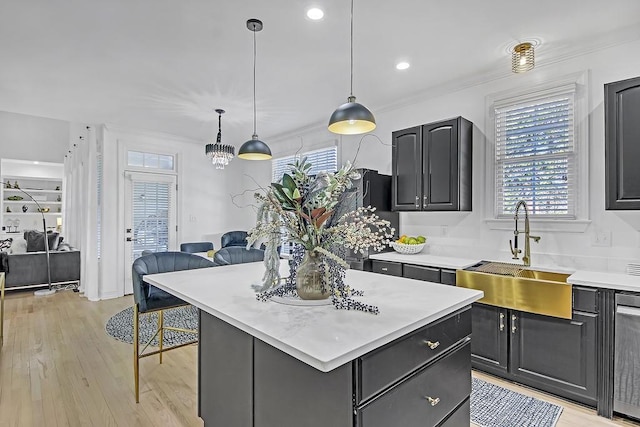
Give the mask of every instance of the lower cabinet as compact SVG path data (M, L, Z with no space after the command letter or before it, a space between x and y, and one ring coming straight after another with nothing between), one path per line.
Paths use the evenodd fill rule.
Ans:
M379 260L372 260L371 265L371 271L375 273L391 275L425 281L456 286L456 274L455 270L446 269L438 267L426 266Z
M198 358L198 412L205 426L304 427L392 427L456 427L469 425L469 401L471 390L471 308L466 306L328 372L322 372L225 322L200 310Z
M598 314L575 310L575 302L578 298L574 298L574 308L572 319L564 319L528 313L480 304L472 304L472 339L471 346L473 367L511 380L592 406L597 405L597 350L596 346Z

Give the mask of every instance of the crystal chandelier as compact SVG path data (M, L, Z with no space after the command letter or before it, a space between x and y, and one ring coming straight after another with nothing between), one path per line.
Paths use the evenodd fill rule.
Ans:
M223 169L235 157L235 150L233 146L221 143L221 115L225 113L225 111L221 109L215 109L219 116L218 126L219 125L217 136L215 144L207 144L205 148L206 155L210 158L216 169Z

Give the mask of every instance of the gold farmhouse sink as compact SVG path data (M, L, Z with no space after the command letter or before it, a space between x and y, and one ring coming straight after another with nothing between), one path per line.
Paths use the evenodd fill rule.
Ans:
M475 265L456 272L456 286L484 291L484 297L477 302L490 305L538 314L568 319L572 318L572 285L567 283L568 274L536 270L514 264L483 261Z

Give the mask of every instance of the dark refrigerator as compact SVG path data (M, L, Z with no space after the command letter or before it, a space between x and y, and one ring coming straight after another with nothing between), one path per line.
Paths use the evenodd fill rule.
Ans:
M338 212L333 217L337 219L346 213L361 207L371 206L376 208L375 213L381 218L390 222L395 231L394 239L398 239L399 227L399 212L391 212L391 176L387 175L379 174L377 170L365 169L358 169L362 178L355 182L354 187L345 192L343 201ZM347 250L347 254L346 261L350 264L350 268L354 269L371 271L371 262L369 258L370 253L366 250L364 254L355 252L351 250ZM393 251L388 246L382 251Z

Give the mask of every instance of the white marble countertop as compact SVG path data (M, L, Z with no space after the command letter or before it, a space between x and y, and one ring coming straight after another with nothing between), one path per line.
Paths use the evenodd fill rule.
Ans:
M481 260L479 259L470 259L451 257L439 256L421 253L409 255L403 254L396 252L385 252L368 256L370 259L404 263L417 265L428 266L450 269L463 269L475 264Z
M570 274L570 276L567 280L570 284L617 290L640 292L640 276L635 276L621 273L601 272L571 269L564 267L534 265L528 268L545 271L551 271ZM404 263L409 264L429 266L454 269L463 269L475 264L483 259L475 259L439 256L419 253L414 255L406 255L395 252L387 252L369 256L371 259Z
M249 284L260 280L264 272L264 265L260 262L165 273L145 276L145 281L175 295L218 318L302 361L322 371L327 372L474 302L482 297L483 293L479 291L348 269L345 283L365 292L365 296L356 298L361 302L378 306L380 311L378 315L357 311L337 310L332 305L309 307L285 305L271 301L259 302ZM281 261L282 273L288 272L287 261Z
M627 291L640 292L640 276L635 276L626 274L588 271L581 270L574 273L566 280L571 284Z

